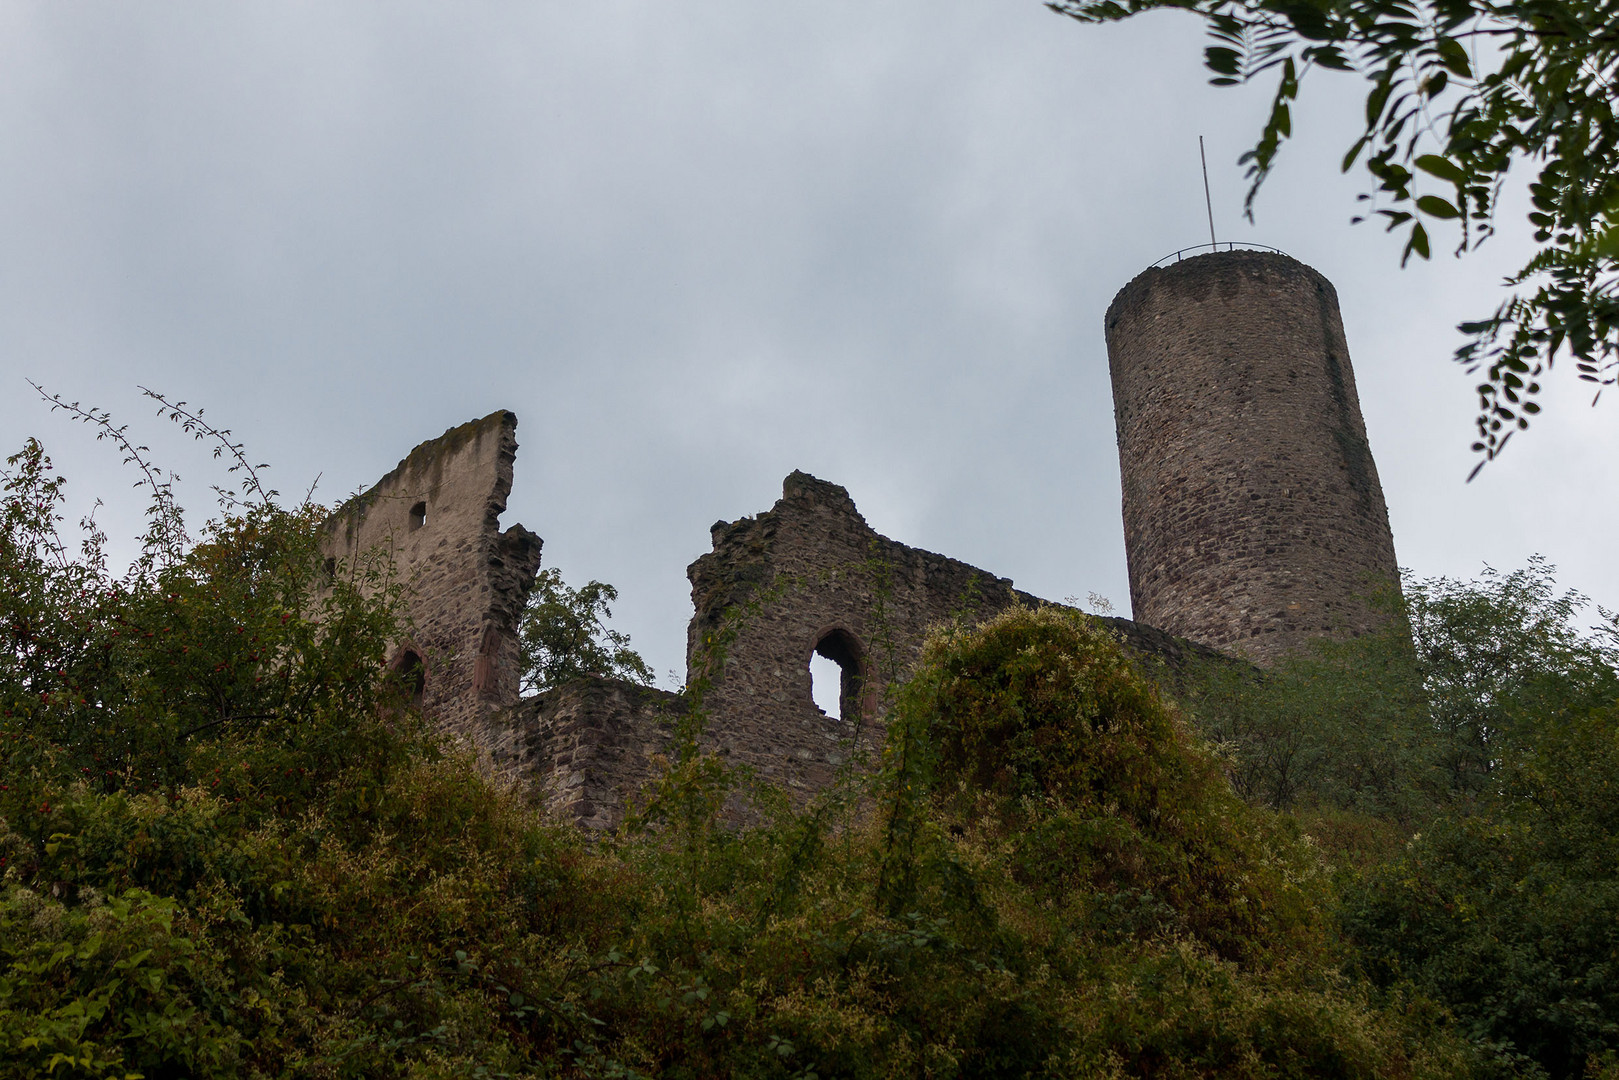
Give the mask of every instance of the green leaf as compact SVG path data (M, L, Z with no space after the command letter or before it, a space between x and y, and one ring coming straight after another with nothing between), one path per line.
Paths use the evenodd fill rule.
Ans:
M1363 135L1352 146L1342 161L1341 171L1348 172L1369 140L1369 136Z
M1453 74L1462 78L1472 78L1472 72L1467 52L1464 46L1454 38L1441 38L1437 45L1437 53L1442 64Z
M1235 76L1239 73L1239 53L1234 49L1221 46L1210 46L1205 51L1205 63L1210 70L1222 75Z
M1428 154L1415 157L1413 164L1419 169L1440 179L1460 185L1465 182L1467 175L1460 167L1442 156L1434 154Z
M1402 266L1407 260L1413 252L1426 261L1430 257L1429 241L1425 228L1420 222L1413 226L1402 260Z
M1417 207L1423 212L1433 217L1443 219L1452 219L1460 216L1459 211L1449 202L1437 196L1431 195L1423 195L1416 200Z
M1366 102L1366 125L1369 130L1375 128L1383 112L1393 88L1393 84L1389 81L1380 81L1368 95Z
M1333 35L1333 29L1325 15L1325 4L1319 7L1311 3L1288 3L1277 5L1277 9L1292 22L1297 33L1306 39L1320 41L1329 40Z

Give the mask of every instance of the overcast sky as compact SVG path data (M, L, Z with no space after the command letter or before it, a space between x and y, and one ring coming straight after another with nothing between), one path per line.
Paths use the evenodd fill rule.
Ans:
M10 3L0 6L0 439L7 454L36 433L115 536L139 531L140 509L114 451L42 406L24 380L112 409L186 479L184 502L205 517L217 468L150 414L137 384L197 403L243 438L283 491L337 500L382 475L418 442L501 407L520 416L516 485L507 515L543 535L546 565L620 586L618 621L661 674L682 666L689 562L707 549L710 523L768 509L794 467L843 484L881 533L981 565L1051 599L1097 592L1129 607L1102 316L1115 291L1163 254L1208 239L1196 138L1206 136L1219 237L1276 245L1335 282L1401 563L1424 575L1516 567L1537 551L1557 562L1564 582L1618 606L1619 400L1591 410L1584 385L1554 377L1545 418L1470 486L1471 382L1450 360L1457 322L1493 310L1499 280L1527 248L1505 235L1477 256L1399 270L1397 239L1350 223L1359 178L1338 175L1360 88L1338 77L1307 80L1296 140L1259 201L1256 226L1242 222L1239 156L1263 122L1267 92L1207 87L1196 21L1166 13L1123 27L1081 27L1028 0L837 0L797 7L746 0L483 3Z

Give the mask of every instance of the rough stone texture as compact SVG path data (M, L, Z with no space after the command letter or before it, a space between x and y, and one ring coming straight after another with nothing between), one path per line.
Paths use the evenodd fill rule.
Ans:
M983 618L1015 602L1040 603L1002 579L964 563L888 540L867 526L845 489L799 472L785 479L782 498L770 512L713 527L714 550L689 567L696 611L689 628L689 682L711 672L709 641L722 638L726 662L703 696L708 718L702 743L803 798L827 784L854 749L855 723L821 713L811 697L810 657L818 648L843 664L847 673L841 710L846 717L864 716L867 748L881 740L876 711L886 680L913 670L928 630L958 614ZM609 678L586 678L521 701L494 726L485 747L487 764L497 778L525 789L557 816L594 831L617 827L638 790L652 777L690 703L686 697ZM1220 654L1125 620L1107 620L1128 647L1157 662L1171 678L1193 657L1225 659Z
M523 786L555 815L592 830L615 828L639 787L654 774L657 756L664 753L687 704L682 696L609 678L582 678L520 702L509 715L498 743L491 747L491 763L498 778Z
M1134 617L1168 632L1267 664L1313 637L1364 632L1378 619L1361 599L1376 586L1397 583L1397 567L1386 508L1361 417L1335 291L1317 271L1281 254L1237 251L1201 256L1144 272L1122 289L1107 311L1106 330L1122 473L1125 534Z
M688 685L707 675L708 740L723 753L752 766L761 777L790 789L809 792L828 783L851 749L857 714L873 740L880 740L876 711L887 683L914 670L929 630L961 614L976 622L1014 603L1041 604L1005 579L962 562L895 542L871 530L844 488L796 471L785 479L782 498L769 512L712 527L713 550L689 566L695 612L688 634ZM1108 620L1128 647L1178 668L1199 648L1124 619ZM840 662L845 674L842 720L828 716L813 703L809 663L817 650ZM715 641L723 644L723 668L710 659Z
M422 665L422 711L442 728L485 750L500 737L498 714L518 702L520 670L516 628L540 563L541 540L519 524L501 532L498 520L512 486L516 417L505 411L459 426L416 448L372 488L348 501L327 521L323 549L335 574L350 573L364 553L376 548L392 556L397 575L410 585L407 636L392 647L390 663L396 667Z
M926 630L965 608L991 613L1015 600L1012 583L947 557L907 547L880 536L865 522L844 488L796 471L785 479L782 497L769 512L712 527L713 550L688 567L695 611L688 633L688 685L707 675L708 737L721 753L752 767L762 779L802 793L827 785L851 752L859 718L867 735L875 739L876 708L888 680L915 665ZM814 704L809 663L818 646L844 668L844 719L829 717ZM723 644L723 666L710 655L716 642ZM742 604L728 624L726 614Z
M327 522L324 548L336 574L348 573L366 551L381 549L410 586L408 635L392 649L395 666L419 658L424 676L421 705L428 716L472 745L493 777L525 789L555 814L594 830L614 828L667 749L689 698L612 679L586 678L521 701L517 625L540 562L540 539L518 525L501 533L498 522L512 484L516 417L501 411L419 446L376 486L347 503ZM915 669L927 631L960 615L976 622L1014 603L1041 603L1004 579L951 558L899 544L872 531L843 488L797 471L785 479L782 498L769 512L712 527L713 550L690 565L695 612L688 631L688 679L707 682L704 744L803 798L828 784L855 749L857 729L869 748L880 742L879 707L885 686ZM1115 618L1108 621L1129 648L1160 662L1171 677L1192 657L1218 654L1146 626ZM843 667L842 719L828 716L813 704L809 663L817 651Z

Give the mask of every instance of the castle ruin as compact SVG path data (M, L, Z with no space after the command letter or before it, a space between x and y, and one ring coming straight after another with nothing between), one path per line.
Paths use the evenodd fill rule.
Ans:
M365 553L376 549L388 557L409 591L409 637L395 644L389 665L413 685L415 702L443 729L483 747L491 717L517 704L521 672L516 630L541 561L541 539L518 524L502 532L498 524L513 483L517 417L503 411L452 429L418 447L372 487L346 502L326 523L322 546L328 572L353 571Z
M1242 251L1202 256L1137 276L1115 299L1105 320L1117 419L1134 620L1107 620L1128 649L1178 670L1190 656L1230 655L1266 664L1313 636L1361 633L1375 623L1363 597L1397 575L1384 502L1361 420L1335 295L1323 277L1284 255ZM843 487L794 471L772 509L711 527L712 550L688 567L694 611L688 630L687 679L706 681L704 746L791 793L807 794L827 785L861 740L881 741L879 703L886 685L914 669L929 629L955 618L982 619L1012 604L1043 603L990 572L883 537L870 528ZM594 830L613 827L667 745L688 701L679 694L593 677L520 700L517 627L540 562L541 540L519 525L500 531L517 446L515 415L499 411L417 447L391 474L333 514L324 540L329 566L350 565L367 549L382 546L411 585L409 637L394 646L391 665L414 676L423 713L474 748L495 777L526 787L554 813ZM827 715L813 701L809 664L818 653L842 670L839 716Z

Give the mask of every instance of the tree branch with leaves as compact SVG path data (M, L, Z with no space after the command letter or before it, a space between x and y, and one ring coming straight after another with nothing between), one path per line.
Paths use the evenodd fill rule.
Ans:
M1052 0L1046 6L1085 23L1117 22L1151 9L1183 9L1204 17L1212 41L1204 55L1215 86L1276 78L1270 113L1256 144L1240 158L1250 182L1244 211L1252 221L1254 200L1292 132L1292 110L1305 76L1316 68L1356 75L1366 83L1365 121L1341 161L1345 173L1359 163L1371 182L1356 222L1375 218L1406 236L1401 260L1431 257L1430 225L1458 229L1457 255L1474 249L1495 233L1503 190L1514 169L1531 170L1529 225L1540 250L1504 284L1509 293L1491 315L1459 324L1467 340L1454 353L1470 374L1479 374L1475 474L1538 414L1542 380L1565 351L1578 377L1603 389L1619 377L1619 117L1614 108L1619 61L1618 0Z
M654 672L630 645L628 635L605 626L612 613L609 605L619 599L615 586L593 580L577 590L567 585L555 568L543 570L537 577L521 621L519 639L523 669L522 689L537 694L581 677L598 676L621 679L645 686L654 684Z

